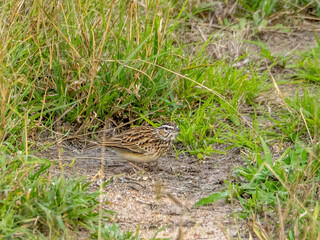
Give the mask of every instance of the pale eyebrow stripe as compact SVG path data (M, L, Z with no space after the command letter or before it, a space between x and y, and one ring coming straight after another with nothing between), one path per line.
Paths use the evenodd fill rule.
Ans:
M169 128L174 129L174 127L167 125L162 125L162 128L166 127Z

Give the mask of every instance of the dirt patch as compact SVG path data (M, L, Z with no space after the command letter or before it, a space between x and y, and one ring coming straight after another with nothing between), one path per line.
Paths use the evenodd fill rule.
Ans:
M231 176L232 168L243 163L239 150L233 149L224 154L215 154L201 162L193 156L181 154L176 158L173 150L169 155L158 160L158 164L152 163L138 166L144 169L143 171L137 170L128 163L118 158L112 151L105 150L104 171L105 179L112 181L103 188L106 192L105 200L109 202L107 209L115 211L117 215L115 222L124 230L130 230L134 232L139 228L139 236L148 239L152 237L162 228L157 237L175 239L178 235L180 230L183 234L184 239L230 239L237 236L237 229L240 230L241 238L245 240L248 234L244 223L236 225L232 214L241 209L239 205L233 205L222 200L210 206L194 207L194 204L202 198L225 187L224 180ZM91 184L92 190L98 189L101 183L99 172L101 168L101 149L82 150L75 146L69 145L68 147L64 147L60 162L64 164L63 172L69 178L86 175ZM48 153L58 152L58 147L54 146L42 153L48 157ZM55 174L60 174L62 170L56 165L53 170ZM161 184L161 195L157 194L157 190ZM75 162L72 167L68 166L74 158ZM57 160L57 156L50 154L51 158ZM219 150L224 147L220 145Z
M277 55L278 54L286 56L291 54L296 51L304 51L310 48L317 46L317 41L315 35L319 38L320 34L319 32L315 32L311 30L303 30L303 25L300 30L296 30L289 33L283 33L275 31L264 32L259 34L260 40L266 44L270 50L273 55Z
M241 64L248 64L249 60L259 62L263 56L261 52L260 42L267 49L269 50L272 56L289 56L296 53L294 52L304 51L310 48L317 46L317 42L316 35L319 39L320 35L319 28L315 25L308 23L302 24L298 27L291 27L286 30L290 32L283 32L275 28L270 27L266 28L258 29L248 25L236 29L224 28L219 25L215 25L208 19L204 19L189 23L182 33L178 35L184 43L190 44L191 47L187 48L191 56L196 55L201 47L203 46L195 44L201 42L203 43L208 42L206 46L206 53L212 60L219 59L231 59L234 61L241 57L241 62L236 62L236 66L241 66Z

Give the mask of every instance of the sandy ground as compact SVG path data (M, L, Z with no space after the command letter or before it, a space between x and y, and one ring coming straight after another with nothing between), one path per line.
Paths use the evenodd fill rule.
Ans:
M157 163L137 165L143 170L138 170L128 163L120 159L110 150L105 151L104 169L105 181L110 180L112 181L104 187L106 193L105 197L107 209L115 211L117 215L114 220L123 230L129 230L134 232L139 228L139 236L146 239L156 236L161 238L176 239L181 235L185 239L233 239L238 237L238 229L242 239L248 239L248 231L245 222L234 217L233 213L242 209L239 205L221 200L209 206L194 207L194 204L202 198L207 196L226 187L224 180L230 178L233 167L243 164L239 150L233 149L224 154L216 154L207 158L201 162L193 156L181 154L176 158L173 150L168 156L160 158ZM64 165L63 173L68 177L82 176L86 175L91 183L92 190L98 189L101 183L101 149L82 150L74 145L67 146L64 144L61 161ZM57 159L57 149L49 149L41 154L49 155L53 159ZM57 164L53 171L57 174L61 174L61 170ZM216 150L222 150L225 146L217 145ZM71 159L75 159L74 164L70 167ZM235 224L235 218L239 224Z

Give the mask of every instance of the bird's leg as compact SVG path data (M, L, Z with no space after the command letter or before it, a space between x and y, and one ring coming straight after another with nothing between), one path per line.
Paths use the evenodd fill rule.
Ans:
M133 168L137 169L135 170L143 171L143 169L139 167L135 164L129 161L128 162L132 167L133 165Z

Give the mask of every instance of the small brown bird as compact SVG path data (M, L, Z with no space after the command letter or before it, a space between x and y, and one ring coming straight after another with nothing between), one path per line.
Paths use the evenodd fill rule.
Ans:
M97 147L104 146L109 147L115 150L118 155L126 160L141 163L151 162L156 160L167 153L176 137L180 131L179 127L174 122L168 122L163 124L157 128L150 126L143 126L130 129L112 137L103 142L100 142Z

